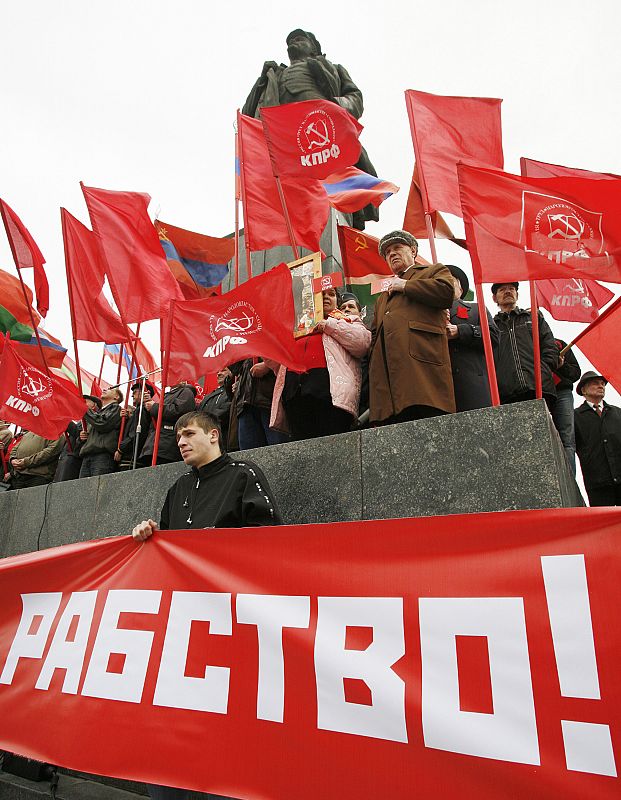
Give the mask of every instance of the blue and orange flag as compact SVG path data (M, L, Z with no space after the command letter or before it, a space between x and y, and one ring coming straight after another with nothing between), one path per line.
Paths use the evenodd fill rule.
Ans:
M198 299L219 293L219 285L228 272L228 262L234 257L234 239L213 237L179 228L159 220L154 224L171 271L178 282L186 299Z

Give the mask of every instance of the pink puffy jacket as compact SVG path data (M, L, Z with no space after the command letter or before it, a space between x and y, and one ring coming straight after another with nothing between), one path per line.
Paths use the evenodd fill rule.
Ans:
M354 318L352 322L328 317L322 338L330 383L330 391L333 405L357 417L361 385L361 369L360 360L368 351L371 339L371 333L359 319ZM272 402L270 427L288 432L286 417L281 399L285 380L286 370L284 366L268 362L272 368L278 367Z

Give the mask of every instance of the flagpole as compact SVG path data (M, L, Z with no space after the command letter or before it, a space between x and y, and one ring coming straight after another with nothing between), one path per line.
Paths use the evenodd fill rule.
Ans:
M105 361L106 353L106 345L104 342L103 344L102 358L101 360L99 372L97 382L99 386L101 384L100 383L102 379L103 369ZM92 391L92 386L91 389Z
M21 273L21 268L18 261L12 237L7 235L13 258L17 271L25 301L28 310L31 323L37 342L38 347L41 355L45 371L50 377L50 371L41 342L37 326L35 323L33 311L27 294L26 289ZM5 213L4 205L0 202L0 211L6 231L9 230Z
M75 358L77 370L77 381L80 394L84 394L82 383L76 332L76 325L73 292L73 281L69 263L67 245L67 232L65 222L64 210L61 206L61 226L65 260L65 266L68 290L70 317L74 347Z
M541 353L539 334L538 303L537 298L537 292L535 282L529 280L531 303L531 313L533 345L534 367L535 393L536 399L542 399Z
M140 402L138 412L138 420L136 428L136 435L134 443L134 448L132 466L132 470L135 470L137 461L140 436L142 429L142 414L144 403L144 395L146 380L146 373L142 378Z
M130 366L128 372L128 385L125 394L123 411L127 412L129 398L129 394L131 390L131 386L133 381L132 377L132 373L134 366L134 351L132 348L132 353L130 361ZM119 449L121 441L122 441L126 422L126 414L122 416L117 446L117 450ZM141 323L138 323L135 336L138 341L140 328ZM136 370L138 374L138 364L136 364ZM131 335L131 329L128 329Z
M416 164L420 181L421 198L423 203L423 208L433 264L438 262L435 244L435 234L433 228L427 193L427 189L419 151L416 133L416 128L413 111L411 104L408 100L407 90L405 94L406 101L406 105L412 136Z
M151 466L156 466L163 415L165 389L168 378L169 367L171 347L172 330L175 300L170 301L168 321L168 334L166 344L167 345L163 367L160 401L158 407L158 413L154 441L152 461Z
M475 288L479 313L479 319L481 327L488 378L492 406L496 407L500 405L500 400L497 379L493 354L493 347L491 339L489 324L483 293L482 284L475 282Z
M238 108L237 113L238 141L239 151L240 182L242 204L244 216L244 241L246 257L247 278L252 278L252 266L250 248L247 226L247 200L243 164L244 166L243 143L243 137L241 133L242 128L241 123L241 113Z
M292 226L284 194L279 176L274 175L276 182L286 224L293 252L294 260L299 259L299 251L296 244Z
M235 128L235 237L234 241L235 247L234 253L235 265L235 289L239 284L239 209L241 181L239 147L239 125L237 121ZM239 108L237 111L237 117L239 117Z

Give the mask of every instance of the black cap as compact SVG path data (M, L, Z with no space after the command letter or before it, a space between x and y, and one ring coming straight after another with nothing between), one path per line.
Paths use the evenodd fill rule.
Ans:
M606 385L608 383L607 379L603 376L593 371L586 371L581 377L576 387L576 391L578 395L583 395L582 389L585 384L591 380L596 379L603 379Z
M446 264L445 266L448 268L454 278L455 277L459 281L462 288L461 299L463 299L469 290L469 281L467 276L464 271L460 268L454 265Z
M90 400L95 403L98 407L100 410L102 407L102 403L101 398L93 395L83 394L83 398L87 400Z
M145 390L149 391L152 397L156 396L155 395L155 390L152 384L145 382ZM142 382L141 381L134 383L131 387L131 391L138 390L142 389Z
M494 283L491 288L492 294L495 294L500 286L506 285L510 285L514 286L518 291L519 287L519 283L510 281L502 281L504 282Z
M308 39L313 45L316 55L322 55L321 45L316 38L313 33L299 29L295 29L288 34L286 38L286 44L289 45L291 40L295 38L300 35L302 35Z

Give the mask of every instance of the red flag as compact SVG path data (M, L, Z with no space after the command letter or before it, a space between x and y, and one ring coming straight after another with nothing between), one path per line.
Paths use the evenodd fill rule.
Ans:
M7 203L0 198L0 209L15 263L18 269L33 268L35 291L37 302L37 308L41 316L45 317L49 308L49 288L44 266L45 260L35 241L20 219Z
M244 200L244 232L251 250L266 250L276 246L289 244L290 240L275 179L271 169L269 155L260 121L240 114L238 131L242 159L241 164L242 192ZM329 205L327 195L320 181L301 182L295 179L283 179L281 182L290 217L296 244L313 252L319 251L319 239L328 221Z
M577 346L594 367L598 371L612 384L617 391L621 391L621 337L619 337L619 327L621 323L621 298L617 298L599 317L579 334L572 342L572 346Z
M418 239L427 239L428 235L417 165L415 165L407 201L403 225L403 229L409 232ZM431 220L435 237L451 240L460 247L466 247L465 240L456 238L439 211L431 211Z
M609 302L614 296L612 292L597 282L579 278L567 278L554 280L544 280L536 282L538 299L541 307L546 308L555 319L574 322L589 323L597 319L601 308Z
M183 299L183 295L168 266L157 232L147 213L150 197L144 193L112 191L81 185L94 231L99 241L105 261L105 271L109 278L113 296L125 323L134 323L158 318L165 314L171 299Z
M384 277L393 276L392 271L384 259L379 255L378 248L379 239L350 227L338 225L338 234L345 280L348 285L370 284Z
M419 172L428 201L429 211L445 211L461 217L461 210L456 167L458 161L503 169L504 164L502 146L500 99L472 97L445 97L407 89L405 93L411 131Z
M13 275L3 270L0 270L0 306L5 308L19 323L32 329L32 323L20 281ZM33 300L32 290L26 286L26 293L30 306L32 306ZM41 321L39 314L32 308L32 313L35 324L38 326Z
M523 157L520 160L521 174L526 177L544 178L549 177L580 177L606 180L619 178L619 176L612 173L607 173L595 172L577 168L572 168L534 160Z
M58 377L49 376L18 356L14 349L10 339L5 339L0 364L0 418L21 426L47 439L58 438L71 420L81 418L86 410L86 404L72 383Z
M314 99L277 106L261 108L260 113L274 175L295 177L302 180L317 179L322 180L330 175L356 163L360 156L361 146L358 139L363 127L350 113L337 104L327 100Z
M564 278L586 278L609 282L621 282L621 179L599 180L569 177L545 178L525 178L494 170L459 165L458 169L464 221L469 249L472 258L475 283Z
M143 373L152 373L160 369L153 356L144 344L140 338L134 340L134 344L139 365ZM156 376L152 375L150 379L152 379Z
M65 209L61 207L61 218L69 292L75 323L74 337L78 340L111 343L123 340L126 336L126 330L118 314L111 307L103 292L105 277L104 268L95 235Z
M197 381L202 375L214 373L227 365L249 357L257 356L272 359L293 369L303 372L304 366L295 360L293 331L294 319L294 304L291 286L291 272L284 263L219 297L174 303L168 381L171 386L181 380Z

